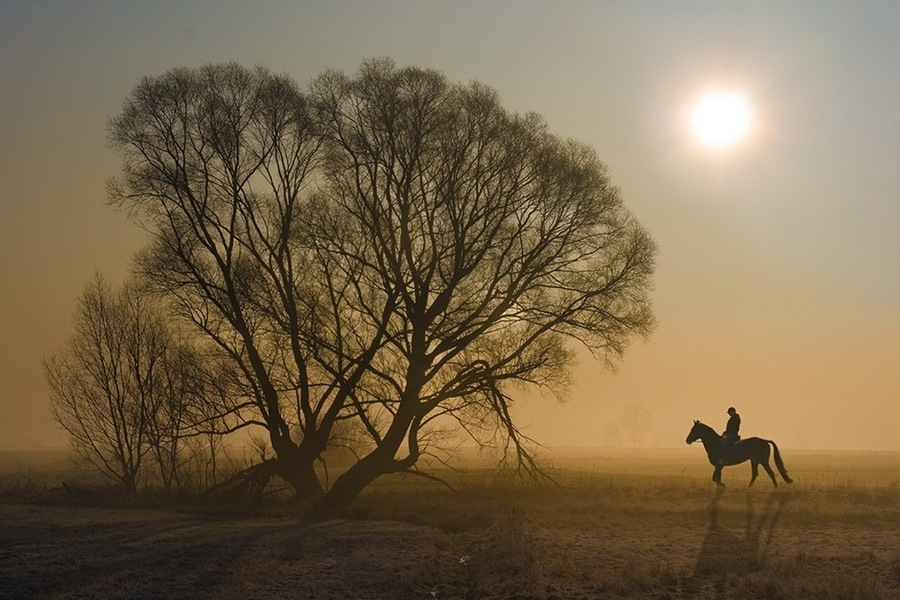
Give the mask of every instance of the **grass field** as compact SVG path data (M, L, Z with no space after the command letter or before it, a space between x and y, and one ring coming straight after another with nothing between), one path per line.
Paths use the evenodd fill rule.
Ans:
M711 471L699 446L668 450L561 450L544 454L557 485L513 485L478 467L466 473L448 473L457 491L403 477L381 481L356 502L347 518L322 522L306 521L286 502L274 499L260 506L227 507L202 505L106 506L47 493L14 493L27 479L34 490L50 484L66 471L58 457L0 455L0 483L7 491L0 510L0 598L185 598L445 599L496 598L543 599L655 598L686 599L886 599L900 596L900 454L781 451L795 483L774 489L764 475L747 491L748 465L725 469L726 490L718 493L709 479Z

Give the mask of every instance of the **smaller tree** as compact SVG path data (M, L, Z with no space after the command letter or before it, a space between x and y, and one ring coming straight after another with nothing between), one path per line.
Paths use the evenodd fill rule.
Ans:
M643 444L647 436L647 431L652 420L650 412L640 403L631 403L623 407L620 418L623 427L633 447Z
M131 496L137 489L148 455L155 457L161 478L168 488L176 478L179 431L187 412L185 404L195 391L190 389L192 359L189 350L166 325L160 309L131 282L116 292L98 273L82 292L75 315L75 332L64 349L45 358L43 365L51 396L51 406L54 417L69 436L72 449L78 457L118 484Z
M191 355L194 378L190 383L196 390L187 406L188 413L185 417L186 430L181 430L177 453L179 474L186 474L199 491L207 491L215 488L236 466L229 460L227 440L230 434L244 427L247 421L243 414L252 403L246 399L246 391L242 391L236 373L230 363L212 349L210 353L198 358L197 354Z
M201 402L205 392L204 387L203 365L198 356L182 338L170 336L170 342L158 382L159 399L156 403L156 411L148 420L148 441L159 479L167 493L185 491L186 485L184 474L186 463L186 435L196 435L192 430L195 423L196 406Z

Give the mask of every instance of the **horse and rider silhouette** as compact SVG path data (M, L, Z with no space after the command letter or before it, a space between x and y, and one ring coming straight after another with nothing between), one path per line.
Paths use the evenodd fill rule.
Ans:
M721 480L722 467L740 464L746 461L751 461L752 475L748 487L753 485L758 476L758 469L761 464L771 479L774 486L778 487L775 474L769 464L771 450L774 450L774 463L786 483L793 482L785 468L778 447L774 441L756 437L741 440L739 435L740 417L732 406L728 411L730 417L724 433L720 435L711 427L696 420L686 439L686 444L691 444L699 439L702 443L707 454L709 461L714 467L712 479L720 488L725 486Z

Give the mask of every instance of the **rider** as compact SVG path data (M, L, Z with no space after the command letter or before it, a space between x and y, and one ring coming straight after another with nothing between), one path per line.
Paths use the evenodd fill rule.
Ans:
M724 462L724 457L732 447L735 444L740 441L739 431L741 420L739 415L734 407L729 407L727 412L730 416L727 422L725 430L722 435L722 444L721 448Z

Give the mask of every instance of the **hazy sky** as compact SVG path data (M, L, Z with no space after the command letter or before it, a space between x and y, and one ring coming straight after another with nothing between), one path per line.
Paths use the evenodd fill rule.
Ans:
M28 436L58 444L40 366L41 356L61 347L71 332L73 307L85 281L98 269L115 283L126 275L131 254L143 244L142 233L105 205L104 183L118 171L118 157L105 145L106 125L140 76L213 62L236 61L289 74L303 85L328 67L353 72L364 58L389 56L399 64L436 68L455 80L479 80L498 90L507 109L542 113L554 132L595 146L628 204L660 244L654 299L659 326L651 341L635 343L615 376L584 358L568 403L561 408L551 399L524 398L516 410L529 435L551 445L600 445L627 405L649 410L647 444L680 446L695 417L721 429L733 404L743 416L742 434L773 438L784 448L900 449L900 2L545 1L217 1L116 2L1 0L0 13L0 446ZM716 151L698 144L688 126L688 111L702 92L716 88L740 90L752 101L755 119L749 136L731 148Z

